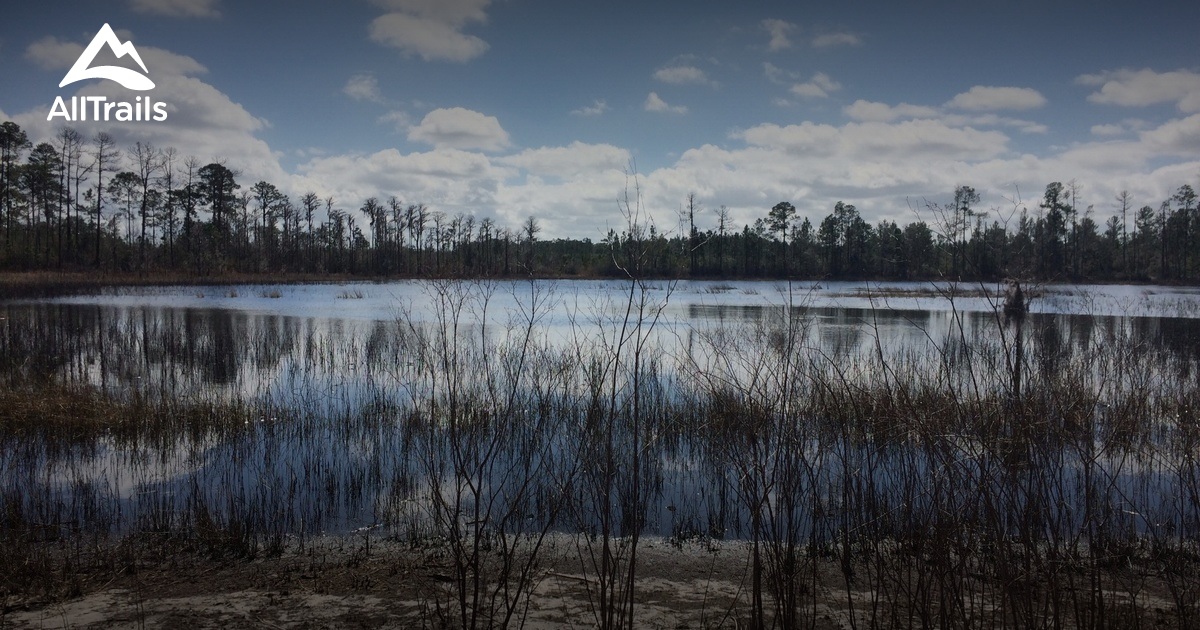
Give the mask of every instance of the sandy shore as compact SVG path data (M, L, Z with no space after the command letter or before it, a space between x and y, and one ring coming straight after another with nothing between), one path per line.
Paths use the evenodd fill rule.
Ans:
M326 540L276 557L251 560L218 560L179 556L159 563L134 566L104 582L85 578L81 594L56 601L8 599L0 620L0 628L254 628L443 627L452 584L450 564L437 551L414 549L402 543L371 539L368 550L362 537ZM749 547L741 542L676 542L645 538L639 546L635 625L646 628L731 628L744 626L749 613ZM563 537L546 542L527 608L515 616L514 628L588 628L597 626L590 588L595 589L595 576L585 574L578 539ZM814 606L819 628L849 627L845 606L831 591L829 599Z

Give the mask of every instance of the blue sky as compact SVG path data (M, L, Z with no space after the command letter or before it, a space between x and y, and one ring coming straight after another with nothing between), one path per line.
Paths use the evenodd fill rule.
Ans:
M1032 210L1049 181L1076 181L1081 206L1093 206L1098 223L1113 214L1115 193L1128 188L1138 205L1157 205L1183 183L1200 187L1200 4L1165 6L1079 2L843 2L570 2L539 0L372 0L338 3L201 0L116 0L10 6L0 27L0 118L15 120L36 139L48 139L62 123L44 120L55 97L92 93L130 101L133 94L104 79L56 87L66 71L104 22L136 46L157 84L152 97L170 104L170 119L161 123L75 124L86 136L104 128L124 146L143 141L239 169L243 188L263 178L295 196L311 190L351 210L369 196L396 197L449 213L471 213L513 228L531 214L543 222L543 236L599 237L622 222L617 206L634 167L646 206L664 230L677 229L676 212L689 192L698 193L702 226L716 222L712 209L726 204L738 224L752 221L784 199L816 223L840 200L857 205L867 219L934 220L925 203L948 201L956 185L976 186L993 218L1004 219L1023 204Z

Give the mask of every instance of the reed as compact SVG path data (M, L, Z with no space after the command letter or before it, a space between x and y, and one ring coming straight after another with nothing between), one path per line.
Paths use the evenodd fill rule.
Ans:
M403 542L432 565L424 593L428 622L466 628L522 626L551 556L568 549L597 626L632 627L643 595L638 547L649 534L719 546L745 544L745 589L722 618L729 626L814 628L832 606L854 627L1138 627L1165 611L1177 628L1200 625L1200 383L1195 359L1147 343L1137 330L1091 331L1102 343L1068 343L1051 320L1030 317L1019 331L998 317L977 335L963 313L951 312L950 332L904 352L851 350L825 343L798 294L756 321L660 334L671 287L632 280L620 302L578 305L567 333L547 333L546 318L566 299L535 283L430 281L424 299L393 320L343 329L278 318L188 313L178 321L79 315L59 320L51 309L7 320L0 346L0 520L0 596L29 603L67 598L126 570L183 554L225 562L267 558L306 549L318 535L338 533L366 559L381 537ZM496 312L497 293L518 290L516 311Z

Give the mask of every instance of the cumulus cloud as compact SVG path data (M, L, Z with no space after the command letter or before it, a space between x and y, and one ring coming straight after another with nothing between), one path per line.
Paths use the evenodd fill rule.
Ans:
M203 17L208 18L219 17L220 13L217 7L219 0L131 0L130 7L134 12L174 17Z
M73 42L66 42L52 36L48 36L31 43L27 48L24 55L26 59L47 70L64 69L70 68L84 50L84 45ZM123 41L128 41L128 36L119 32L118 37Z
M381 102L382 98L379 89L377 80L373 75L367 74L358 74L349 78L343 89L343 93L355 100L364 101Z
M1150 69L1134 70L1125 69L1081 76L1076 79L1077 83L1100 88L1088 96L1089 102L1133 107L1175 102L1180 111L1189 113L1200 112L1200 74L1187 70L1157 72Z
M686 65L676 65L662 68L656 71L653 75L655 79L666 83L679 85L690 84L695 84L716 86L716 82L710 80L703 70L694 66Z
M1109 123L1093 125L1090 129L1092 135L1109 137L1123 135L1145 129L1147 125L1146 121L1133 118L1128 118L1115 123Z
M842 127L807 122L797 125L762 124L737 134L750 145L784 150L793 154L838 156L857 159L878 159L882 157L936 157L946 159L985 159L997 156L1006 151L1008 138L999 132L952 127L936 120L916 120L890 124L876 122L850 123Z
M839 46L857 46L862 44L860 36L847 32L822 33L814 37L811 44L814 48L827 48Z
M1089 129L1091 134L1099 136L1116 136L1126 133L1126 129L1120 125L1116 124L1098 124L1093 126Z
M932 107L901 103L894 106L879 102L873 102L860 99L852 104L843 108L843 113L850 118L858 121L871 122L889 122L899 119L928 118L935 118L940 115L939 111Z
M761 22L761 26L769 35L768 50L773 52L793 47L788 34L797 29L795 24L779 19L766 19Z
M1183 119L1170 121L1154 129L1142 132L1141 136L1143 141L1147 143L1154 149L1160 152L1182 155L1194 155L1200 152L1200 114L1194 114Z
M369 35L373 41L419 56L426 61L437 60L465 62L481 55L489 48L488 44L478 37L461 32L468 24L487 22L486 9L491 0L381 0L375 3L389 12L373 20L369 28Z
M388 11L397 12L433 19L453 24L462 24L468 22L486 22L486 9L492 0L373 0L373 3Z
M788 80L798 78L798 74L780 68L769 62L764 62L764 74L770 82L777 84L786 84Z
M981 86L975 86L966 92L959 94L945 104L950 107L974 111L1017 110L1024 110L1042 107L1046 103L1046 99L1036 90L1029 88Z
M826 98L832 93L841 89L841 84L833 80L825 73L819 72L814 75L810 81L793 85L790 90L791 93L804 98Z
M1038 156L1011 152L1005 133L954 128L933 119L892 123L851 123L839 126L809 123L789 126L760 125L732 136L746 142L743 148L706 145L685 151L673 165L651 172L643 181L648 206L674 207L690 190L698 193L706 205L728 205L736 224L751 223L782 198L794 202L802 216L818 223L839 200L856 204L870 223L884 218L907 222L921 217L922 199L941 201L953 194L954 187L965 183L978 187L986 205L997 210L992 216L1003 221L1023 192L1026 206L1049 181L1076 179L1092 199L1106 199L1126 187L1139 199L1157 199L1179 185L1180 176L1191 177L1200 163L1194 160L1154 171L1147 168L1155 151L1143 143L1086 143L1061 152Z
M509 146L509 135L501 126L497 118L464 108L457 107L436 109L428 113L419 124L409 129L408 140L429 144L437 148L476 149L487 151L501 151Z
M268 121L252 114L224 93L199 78L208 70L193 58L138 42L137 49L156 85L152 95L154 101L167 104L168 120L153 123L133 124L88 120L70 124L88 138L100 131L108 132L122 149L137 142L147 142L161 148L175 146L183 155L194 155L203 162L225 160L242 170L247 178L286 182L288 178L269 146L254 135L269 125ZM83 43L44 38L27 46L25 57L47 69L67 69L83 51ZM50 139L62 124L61 119L46 120L50 102L26 112L14 114L10 117L34 138ZM75 96L103 96L112 101L129 101L131 97L128 91L112 81L96 80L73 84ZM133 39L128 33L120 33L122 40ZM68 100L73 94L63 95Z
M1076 179L1101 211L1101 202L1126 187L1140 203L1156 203L1200 171L1200 113L1152 126L1134 119L1097 127L1095 140L1026 155L1014 150L1016 134L1045 131L1040 123L1003 116L987 108L969 109L951 105L891 104L859 100L841 110L848 119L842 124L751 125L717 145L697 145L639 177L646 207L661 210L660 226L673 226L672 211L689 192L696 192L706 207L729 206L738 225L759 219L781 198L794 202L802 215L818 222L840 200L856 204L869 222L890 218L907 222L916 218L910 200L944 200L961 183L977 186L988 206L1012 207L1006 198L1019 189L1031 202L1048 181ZM113 134L122 149L139 140L177 148L206 162L222 158L241 173L239 182L272 181L293 196L309 190L335 198L340 209L358 208L364 198L396 196L451 215L460 212L495 217L502 227L516 228L527 216L535 215L545 228L544 237L599 237L622 222L615 202L625 187L630 151L615 145L580 143L510 151L510 139L496 118L462 108L432 110L415 126L404 111L387 112L378 120L433 148L406 154L394 148L367 154L339 154L337 146L289 152L309 161L290 173L279 167L280 154L255 136L269 124L203 80L206 70L195 59L139 43L138 48L158 85L155 98L172 104L168 122L154 125L76 124L86 137L101 129ZM25 50L26 57L45 68L66 70L82 50L89 34L76 43L43 38ZM26 112L5 112L37 141L51 139L58 125L45 122L49 103ZM79 92L126 100L129 94L107 80L79 83ZM420 17L443 10L433 1L386 4L386 9ZM651 93L644 106L653 111L686 111ZM603 100L573 112L578 116L597 115L609 109ZM769 65L764 71L789 86L801 80ZM470 24L471 8L486 5L458 3L456 17ZM808 81L829 95L833 79ZM1177 92L1159 103L1182 102L1190 93ZM1094 85L1102 95L1109 77ZM1120 128L1125 136L1102 135Z
M46 70L64 70L70 68L84 51L84 44L78 42L66 41L51 36L42 38L30 44L25 51L25 58ZM191 57L174 53L160 48L135 44L137 50L152 78L161 75L195 75L207 73L207 68ZM133 41L130 31L121 30L116 33L122 41Z
M685 114L689 111L686 106L674 106L670 105L666 102L654 92L650 92L644 104L644 111L660 113Z
M588 144L576 141L565 147L544 147L533 149L527 149L516 154L498 159L498 163L523 169L535 175L569 178L611 170L622 172L630 162L632 156L628 151L609 144Z
M529 149L504 157L489 157L478 152L439 148L428 152L402 153L394 148L363 155L336 155L315 158L300 167L296 185L302 190L314 190L323 197L334 196L343 208L357 208L366 197L386 198L394 195L409 203L425 203L432 211L494 217L501 227L517 228L528 216L535 216L544 229L543 237L602 237L609 227L619 226L616 200L625 183L625 171L630 155L628 151L611 145L574 142L567 146Z
M598 99L591 105L572 110L571 114L573 115L587 117L599 116L608 111L609 107L605 101Z
M411 118L407 113L401 110L393 110L384 114L377 119L377 122L390 125L399 131L407 130L411 125Z
M910 119L935 119L947 125L955 127L1009 127L1019 129L1022 133L1044 134L1049 130L1044 124L1026 120L1000 116L993 113L972 114L948 113L937 107L901 103L893 106L885 103L867 101L861 99L843 108L843 113L853 120L865 122L887 122Z
M1043 124L1027 120L1000 116L993 113L967 115L957 114L943 114L937 119L949 125L963 127L967 126L1000 127L1008 127L1017 129L1023 133L1032 134L1043 134L1048 132L1048 127Z
M488 157L478 153L440 147L432 151L405 154L395 149L388 149L365 155L339 155L316 158L300 166L296 184L300 189L317 191L321 196L332 196L353 207L372 196L386 198L394 195L412 203L424 203L445 212L470 212L479 206L494 207L496 192L502 181L516 174L512 170L494 165Z

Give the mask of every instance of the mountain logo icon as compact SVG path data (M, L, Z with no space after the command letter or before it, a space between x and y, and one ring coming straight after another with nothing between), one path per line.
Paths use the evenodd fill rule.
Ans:
M59 84L60 88L78 81L95 78L112 80L131 90L144 91L155 87L154 82L147 76L129 68L105 65L90 67L95 57L106 44L118 58L129 55L147 75L148 70L131 42L121 43L109 24L105 23L92 40Z

